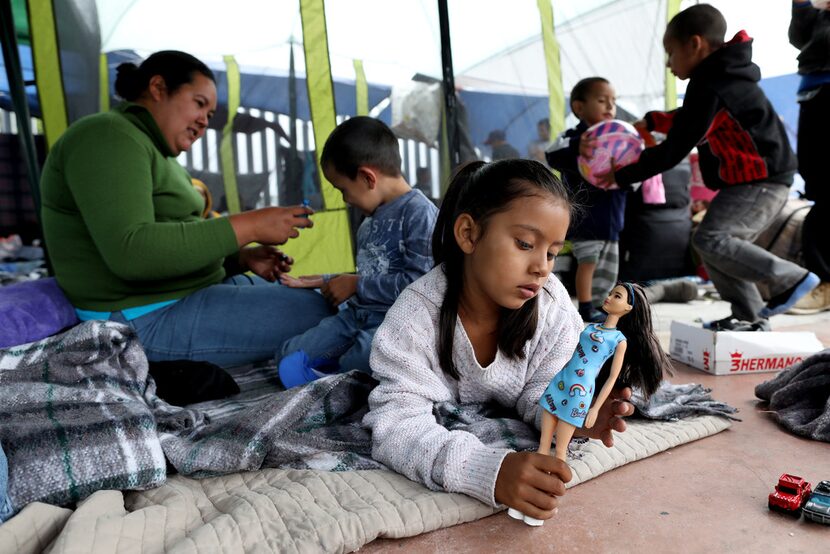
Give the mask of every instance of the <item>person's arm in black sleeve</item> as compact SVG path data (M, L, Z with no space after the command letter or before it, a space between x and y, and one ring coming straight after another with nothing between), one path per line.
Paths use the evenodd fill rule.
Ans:
M803 48L811 38L813 30L821 10L814 9L810 1L793 1L791 20L788 31L789 41L793 46L799 49Z
M683 108L676 111L673 118L673 124L665 139L661 144L644 150L637 162L616 171L615 179L620 188L628 189L632 183L640 182L675 166L698 144L705 135L719 108L719 102L717 96L707 88L696 89L690 82Z
M559 171L579 175L577 160L579 153L580 134L569 132L565 132L558 137L544 154L550 167Z

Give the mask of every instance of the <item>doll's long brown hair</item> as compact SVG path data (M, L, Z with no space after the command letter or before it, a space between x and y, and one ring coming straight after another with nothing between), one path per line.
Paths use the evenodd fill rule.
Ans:
M671 363L661 346L653 330L651 308L642 286L632 283L616 283L626 290L628 304L632 306L632 311L620 318L616 327L626 336L628 342L618 383L639 388L647 399L659 388L664 372L671 374ZM597 378L598 383L604 382L602 373L607 374L607 366Z

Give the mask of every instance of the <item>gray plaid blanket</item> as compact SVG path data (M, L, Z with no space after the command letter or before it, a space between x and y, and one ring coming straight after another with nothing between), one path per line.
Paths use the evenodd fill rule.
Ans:
M333 376L287 391L281 388L273 366L251 366L230 370L242 392L229 399L207 402L180 409L158 399L143 351L130 327L110 322L92 321L40 342L0 351L0 438L9 460L9 496L16 511L34 500L67 506L101 489L148 489L162 484L169 470L197 478L269 467L333 470L375 469L383 466L371 459L371 433L361 425L374 380L359 371ZM535 449L538 439L537 432L517 419L512 412L491 406L442 404L434 407L437 420L449 428L469 430L488 444L519 449Z

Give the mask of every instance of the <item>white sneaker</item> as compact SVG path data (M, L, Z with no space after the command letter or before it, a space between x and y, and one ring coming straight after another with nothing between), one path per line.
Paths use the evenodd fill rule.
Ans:
M536 527L544 525L544 521L539 519L534 518L525 515L523 518L524 523L529 526L533 526Z

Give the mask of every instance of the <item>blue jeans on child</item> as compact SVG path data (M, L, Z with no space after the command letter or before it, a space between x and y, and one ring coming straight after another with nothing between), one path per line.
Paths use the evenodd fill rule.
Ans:
M759 313L765 304L755 284L761 282L767 283L771 295L777 295L791 288L807 275L807 271L796 264L782 259L753 243L756 238L773 220L783 207L789 195L789 187L772 183L756 183L748 185L734 185L720 190L712 200L704 218L693 236L693 244L700 254L711 280L723 300L731 303L732 317L751 322L759 319Z
M384 319L385 313L358 308L348 302L346 307L333 316L326 318L315 327L285 342L281 354L284 356L300 350L304 351L311 361L320 358L338 360L342 371L357 369L366 372L370 372L369 359L372 341L375 332Z
M0 523L2 523L12 516L13 510L8 495L8 489L9 479L7 458L0 444Z
M206 361L225 367L272 359L277 355L285 341L315 326L332 313L331 307L321 295L311 290L295 289L268 282L257 276L237 275L226 279L223 283L210 286L189 295L170 305L129 321L118 311L112 313L110 320L127 324L135 330L150 361L185 360Z

